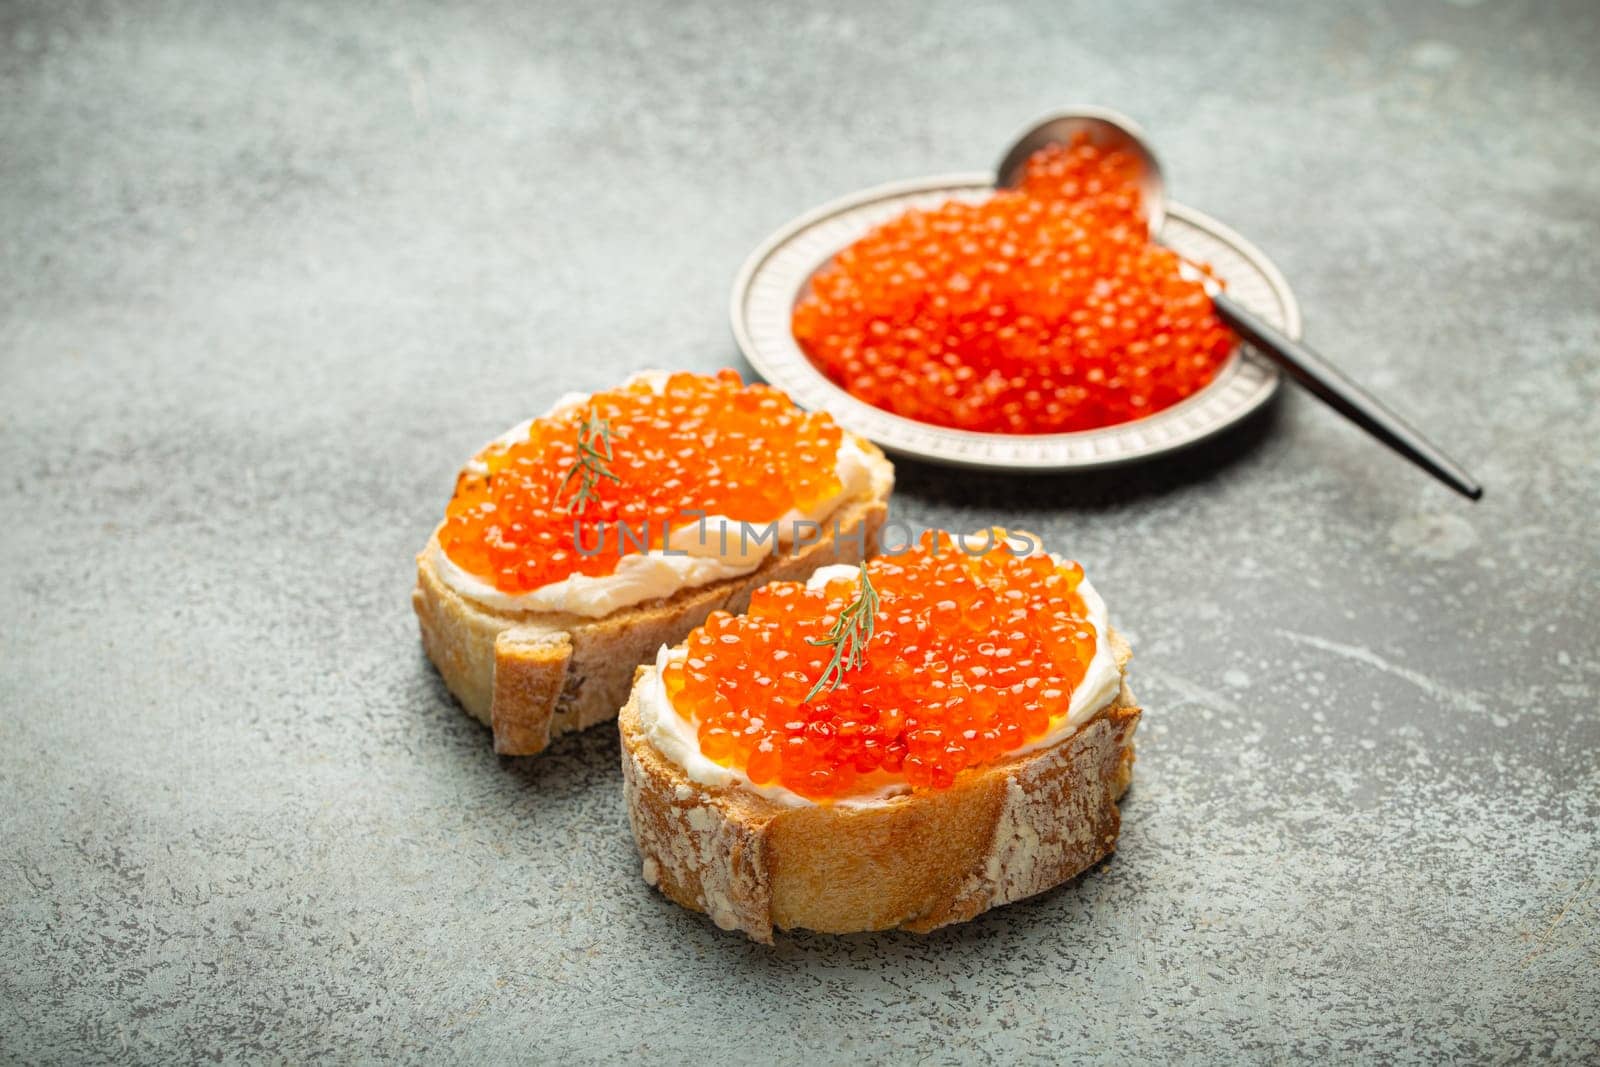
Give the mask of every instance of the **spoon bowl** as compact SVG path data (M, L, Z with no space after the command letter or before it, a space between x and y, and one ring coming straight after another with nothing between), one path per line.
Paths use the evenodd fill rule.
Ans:
M1051 144L1069 144L1081 134L1094 146L1109 151L1121 151L1140 163L1139 191L1151 239L1158 235L1165 218L1165 194L1162 168L1143 131L1132 119L1111 109L1082 107L1045 116L1016 137L996 169L998 188L1014 188L1020 185L1027 160L1037 151Z

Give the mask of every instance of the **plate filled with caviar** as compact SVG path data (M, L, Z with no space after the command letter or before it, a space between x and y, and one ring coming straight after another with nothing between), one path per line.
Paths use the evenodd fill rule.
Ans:
M761 374L806 407L828 410L843 425L896 453L953 465L1010 470L1081 470L1132 462L1181 448L1231 426L1268 402L1280 382L1278 369L1241 342L1214 311L1206 286L1220 284L1231 298L1290 338L1300 336L1300 311L1286 280L1265 255L1226 226L1193 208L1167 202L1157 244L1142 212L1137 162L1127 153L1081 137L1045 145L1027 157L1016 182L1001 190L987 172L945 175L877 186L823 205L786 224L754 251L735 280L731 311L733 330L746 357Z

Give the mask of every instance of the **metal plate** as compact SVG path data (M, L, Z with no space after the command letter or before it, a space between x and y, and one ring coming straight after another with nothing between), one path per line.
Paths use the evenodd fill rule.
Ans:
M1140 460L1181 448L1232 425L1269 400L1280 382L1276 368L1246 347L1235 350L1208 387L1170 408L1136 421L1088 431L1042 435L1001 435L949 429L908 419L863 403L837 386L810 362L791 335L791 314L812 275L842 249L908 208L930 208L950 199L980 200L993 192L991 175L962 174L925 178L867 189L810 211L778 230L750 256L735 279L731 307L732 330L745 356L765 378L807 408L827 410L844 426L893 452L944 464L1006 470L1064 470L1103 467ZM1161 240L1187 258L1210 265L1236 299L1296 339L1302 330L1298 304L1281 274L1262 253L1225 226L1193 209L1169 202Z

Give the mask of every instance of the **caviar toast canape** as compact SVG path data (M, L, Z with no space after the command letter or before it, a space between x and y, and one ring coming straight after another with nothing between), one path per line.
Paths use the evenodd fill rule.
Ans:
M663 645L680 641L713 611L742 612L752 591L771 580L804 576L823 564L857 561L874 549L893 482L893 468L874 445L842 431L826 414L801 412L784 394L764 385L743 385L732 370L712 376L646 371L613 390L565 398L545 416L523 423L484 448L461 472L445 518L420 554L414 601L425 651L465 710L492 728L495 751L512 756L538 753L553 736L612 719L628 695L635 668Z
M807 581L774 583L756 592L744 617L715 613L679 647L661 650L654 664L641 668L620 720L626 801L646 880L679 904L708 914L718 925L770 943L775 928L842 933L900 927L922 933L1047 890L1079 874L1113 850L1120 826L1117 802L1132 778L1133 735L1141 713L1123 679L1130 649L1107 624L1104 605L1077 565L1046 554L1032 536L996 530L959 540L932 534L903 555L820 569Z

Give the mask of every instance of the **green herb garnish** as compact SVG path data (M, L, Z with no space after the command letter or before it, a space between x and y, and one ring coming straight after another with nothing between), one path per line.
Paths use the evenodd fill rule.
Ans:
M846 672L863 664L865 657L865 646L872 639L879 597L871 582L866 563L860 563L860 588L857 596L841 613L826 636L819 638L807 638L808 643L817 646L831 645L834 649L832 660L803 700L808 703L826 687L830 691L842 681Z
M578 488L565 506L570 513L582 514L590 502L600 500L596 488L601 478L620 483L619 477L606 466L613 458L611 439L611 428L606 418L584 418L579 425L577 444L578 456L560 483L556 495L559 500L567 491L574 478L578 478Z

